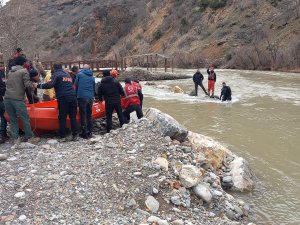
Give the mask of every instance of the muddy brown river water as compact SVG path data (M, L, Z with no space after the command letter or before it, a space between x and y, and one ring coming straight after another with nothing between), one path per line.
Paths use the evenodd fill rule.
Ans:
M233 91L233 99L231 103L223 103L206 98L200 88L198 97L192 97L186 94L175 94L172 90L176 84L184 90L189 91L193 89L193 83L191 79L170 81L157 81L158 86L150 86L144 85L145 107L155 107L171 115L190 130L212 137L226 146L231 150L248 160L257 177L255 192L235 195L249 201L252 206L252 219L258 224L300 224L300 74L272 72L242 71L235 70L217 70L217 80L216 87L219 93L222 81L226 81ZM177 70L177 72L193 75L194 70ZM203 68L202 72L205 76L204 86L207 87L207 77Z

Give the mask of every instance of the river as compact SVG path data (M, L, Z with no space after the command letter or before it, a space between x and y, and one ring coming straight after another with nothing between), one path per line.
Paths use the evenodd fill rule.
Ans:
M155 107L171 115L190 130L212 137L226 146L234 152L248 160L257 177L256 188L252 193L248 193L235 195L248 201L252 206L251 219L258 224L300 224L300 74L273 72L227 70L216 70L217 76L216 90L219 95L222 81L226 81L232 90L233 98L232 103L223 103L205 97L200 87L198 97L193 97L186 94L175 94L172 90L176 84L184 90L189 91L193 89L193 83L191 79L170 81L157 81L158 86L150 86L144 85L145 107ZM193 75L196 70L178 70L177 72ZM208 87L204 68L202 71L205 76L204 86Z

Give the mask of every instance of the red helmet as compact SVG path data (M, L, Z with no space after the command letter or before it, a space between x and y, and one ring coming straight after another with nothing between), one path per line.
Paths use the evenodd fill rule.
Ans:
M120 73L116 70L114 69L110 71L110 74L115 77L117 77L119 74Z

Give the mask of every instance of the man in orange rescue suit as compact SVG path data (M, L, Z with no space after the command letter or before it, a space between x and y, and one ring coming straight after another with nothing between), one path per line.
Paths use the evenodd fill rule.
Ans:
M78 140L78 125L76 120L77 108L77 102L75 90L74 90L71 76L62 69L62 64L58 63L53 65L53 74L50 81L46 83L42 84L36 84L37 88L44 89L50 89L54 87L58 104L59 115L58 116L60 129L59 130L60 139L64 139L66 135L66 123L67 115L69 115L71 123L72 137L72 141Z
M139 92L140 92L139 88L135 85L133 85L130 78L126 78L125 81L125 86L124 90L125 94L125 111L124 109L123 114L125 121L125 123L129 123L130 119L130 113L134 111L135 111L138 118L139 119L143 117L143 113L140 104Z
M215 67L211 66L207 69L208 77L208 93L212 99L213 97L214 99L214 88L216 80L216 73L214 72L214 68ZM212 94L209 93L213 92L212 93Z

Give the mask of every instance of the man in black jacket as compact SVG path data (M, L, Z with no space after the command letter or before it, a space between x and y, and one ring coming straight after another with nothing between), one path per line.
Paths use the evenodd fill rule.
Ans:
M231 93L232 95L231 90L231 89L228 85L227 87L225 82L222 82L222 86L223 86L221 90L220 100L222 100L222 102L225 101L231 101Z
M98 88L98 99L103 102L103 96L105 101L106 115L106 120L107 126L106 124L107 133L109 133L112 128L112 114L115 109L116 111L119 119L120 125L121 128L124 123L124 119L123 119L121 103L120 95L125 96L124 90L119 82L111 76L110 75L110 71L108 70L104 70L103 73L103 77L100 84Z
M198 85L200 86L206 95L208 95L208 94L204 87L202 81L203 83L204 78L199 69L198 69L196 73L193 76L193 81L195 85L195 95L198 96Z
M5 108L3 100L4 100L3 98L5 94L6 86L4 80L3 82L4 77L1 76L0 79L0 117L1 121L0 130L0 143L4 143L5 142L5 138L7 138L7 132L6 130L7 126L7 122L4 116ZM0 63L1 65L1 61Z
M58 63L53 65L53 69L54 73L49 82L42 84L35 84L36 87L42 89L50 89L54 87L58 104L59 113L58 118L59 119L60 131L59 129L61 139L65 138L66 134L66 123L67 115L69 115L71 123L72 137L72 141L76 141L78 138L78 125L76 120L77 108L77 102L75 90L74 90L71 76L63 70L61 64Z

